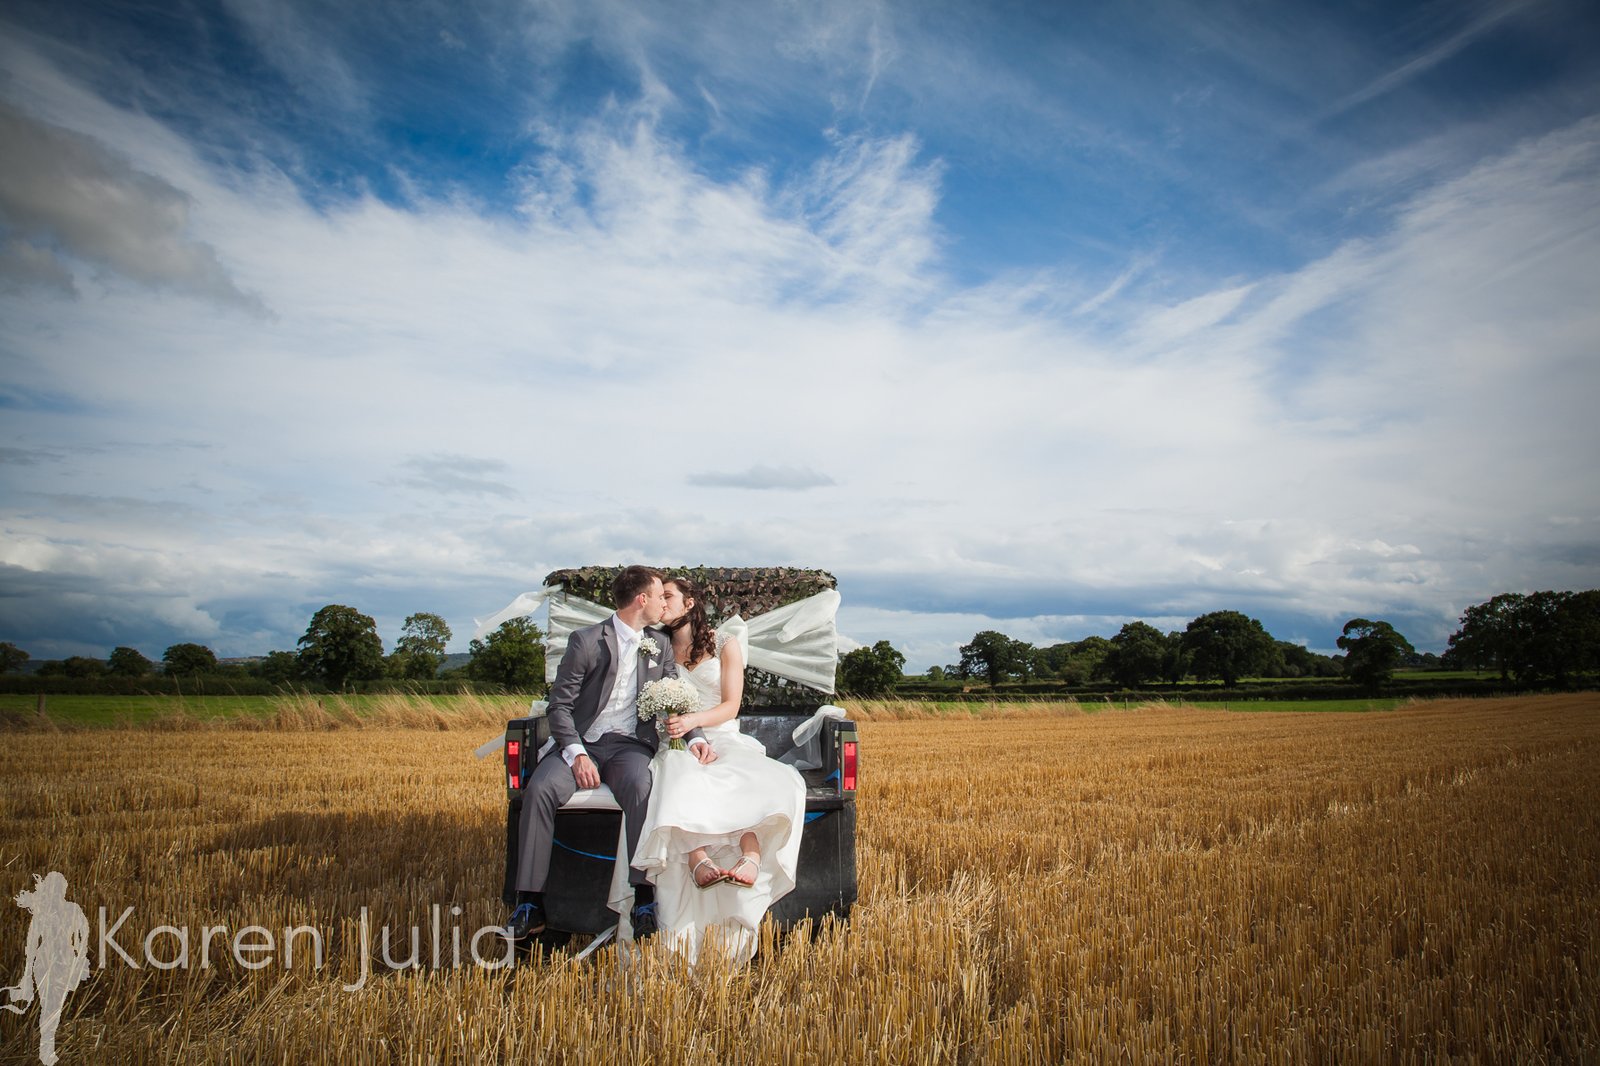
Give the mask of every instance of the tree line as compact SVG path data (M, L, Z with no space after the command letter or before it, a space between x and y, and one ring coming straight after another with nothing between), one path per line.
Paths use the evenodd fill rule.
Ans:
M1418 652L1390 622L1359 617L1347 620L1336 643L1343 655L1320 655L1294 643L1274 639L1259 620L1233 610L1213 611L1191 620L1183 631L1164 632L1143 621L1128 622L1114 635L1038 647L994 630L983 630L960 648L960 661L928 670L927 681L980 681L992 687L1011 682L1054 681L1070 687L1108 681L1128 690L1158 682L1219 681L1230 689L1243 678L1347 679L1367 691L1378 691L1402 666L1426 669L1500 670L1502 679L1520 684L1563 683L1600 670L1600 591L1548 592L1502 594L1466 610L1444 656ZM891 692L903 679L904 657L885 640L843 655L838 674L839 690L859 696Z
M295 651L276 650L244 663L221 663L210 647L190 642L172 644L157 664L132 647L119 646L105 659L77 656L42 663L35 676L86 679L108 677L136 679L153 676L184 678L258 678L275 685L314 684L342 691L354 683L380 680L411 681L458 680L491 684L517 690L535 690L544 682L545 656L542 630L526 618L508 620L482 640L474 639L469 644L470 660L464 667L441 671L453 631L437 613L420 612L407 616L393 650L386 654L374 618L346 605L329 604L314 613ZM30 661L30 655L11 642L0 643L0 674L17 671Z
M1334 678L1348 676L1374 687L1391 677L1395 669L1418 656L1410 643L1387 622L1356 618L1346 624L1336 644L1346 652L1343 657L1320 655L1294 643L1274 639L1261 622L1238 611L1222 610L1198 616L1182 632L1164 632L1142 621L1128 622L1112 637L1091 636L1083 640L1038 648L991 630L978 633L970 643L962 646L960 662L937 670L939 677L983 680L994 686L1005 681L1058 680L1071 685L1107 681L1131 689L1157 682L1177 683L1189 678L1233 686L1243 678Z
M1110 682L1131 690L1153 682L1220 681L1229 688L1245 677L1347 679L1375 692L1402 666L1498 671L1503 682L1569 685L1577 677L1600 672L1600 590L1503 593L1465 610L1443 656L1419 652L1388 621L1352 618L1336 640L1343 656L1325 656L1271 636L1259 620L1229 609L1200 615L1181 632L1165 632L1142 621L1128 622L1114 635L1040 647L984 629L960 648L960 661L928 670L928 681L980 681L994 687L1007 682L1056 681L1068 686ZM380 679L403 681L460 680L528 691L542 687L545 669L544 633L528 618L509 619L484 639L470 641L470 662L454 670L441 670L453 631L440 615L424 612L408 615L393 650L386 654L374 619L346 605L330 604L314 613L295 651L275 651L244 664L221 664L208 646L186 642L168 646L158 665L131 647L116 647L106 660L80 656L42 663L36 675L89 679L100 677L253 677L276 685L319 684L333 690ZM903 682L905 657L884 639L841 655L836 675L838 691L860 696L887 693ZM12 673L31 660L29 654L10 642L0 642L0 673Z
M1580 592L1541 591L1529 594L1505 593L1467 609L1461 617L1461 628L1450 637L1444 661L1461 668L1498 670L1502 679L1524 684L1551 682L1563 685L1576 676L1600 670L1600 589Z

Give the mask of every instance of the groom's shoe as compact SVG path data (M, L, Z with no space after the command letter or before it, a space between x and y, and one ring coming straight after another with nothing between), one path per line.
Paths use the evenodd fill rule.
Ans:
M633 907L630 913L630 922L632 929L632 936L635 941L644 940L654 935L658 930L658 925L656 911L656 902L651 902Z
M513 941L525 940L544 932L546 925L544 910L537 903L527 902L517 906L512 913L506 929L506 936Z

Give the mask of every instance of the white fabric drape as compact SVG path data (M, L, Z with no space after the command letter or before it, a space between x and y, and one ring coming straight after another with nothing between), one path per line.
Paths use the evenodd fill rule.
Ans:
M829 693L833 693L838 639L834 620L841 598L836 590L828 590L745 621L734 615L720 629L738 635L748 665ZM567 593L563 586L558 585L520 595L505 608L478 624L474 637L478 640L509 618L531 615L545 602L549 603L549 632L546 638L546 681L553 681L571 631L607 619L613 610Z
M840 601L837 590L826 590L803 600L751 618L747 622L748 665L829 693L833 694L837 656L837 637L835 617Z
M820 768L823 764L821 753L821 733L823 725L828 719L841 720L847 719L847 712L842 708L832 705L823 705L809 718L795 727L791 735L794 746L790 751L778 757L780 761L793 766L799 770Z

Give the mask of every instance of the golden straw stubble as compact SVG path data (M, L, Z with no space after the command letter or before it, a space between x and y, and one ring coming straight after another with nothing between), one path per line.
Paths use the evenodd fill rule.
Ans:
M9 897L56 869L91 920L91 962L98 962L97 913L133 911L114 939L142 963L143 939L163 924L192 930L189 968L130 967L114 956L69 998L57 1039L63 1061L560 1062L1055 1062L1070 1058L1170 1062L1339 1062L1446 1058L1578 1061L1600 1057L1600 697L1583 695L1427 703L1372 714L1245 714L1167 706L1085 714L1070 705L995 706L976 717L884 704L849 705L863 725L859 836L860 900L850 920L765 938L757 963L739 971L714 961L691 973L660 950L625 966L613 951L507 971L451 964L451 941L500 922L504 796L499 764L471 753L516 707L477 704L458 719L431 703L390 709L386 723L328 722L311 707L283 708L269 733L213 728L10 734L0 761L0 889ZM249 924L279 932L272 965L247 970L227 954L227 938ZM33 1061L38 1008L21 1016L0 1012L0 1049L8 1061ZM0 907L0 964L9 982L20 976L27 913ZM406 959L410 926L419 928L422 969L391 971L368 938L388 927L392 957ZM281 932L293 926L320 930L324 965L315 968L307 935L286 967ZM198 931L220 925L207 968L198 966ZM175 934L156 932L152 948L164 960L177 950ZM444 959L431 965L433 927L439 927Z

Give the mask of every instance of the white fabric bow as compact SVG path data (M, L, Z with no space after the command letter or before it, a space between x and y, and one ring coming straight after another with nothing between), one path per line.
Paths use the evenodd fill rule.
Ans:
M734 615L719 630L739 639L748 665L832 694L838 650L835 617L841 599L837 590L826 590L805 599L746 620ZM549 602L549 631L545 640L547 681L553 681L572 630L606 620L613 610L566 593L563 586L558 585L517 596L508 606L478 624L474 636L477 640L508 619L533 614L542 603Z

